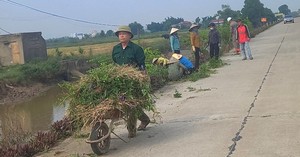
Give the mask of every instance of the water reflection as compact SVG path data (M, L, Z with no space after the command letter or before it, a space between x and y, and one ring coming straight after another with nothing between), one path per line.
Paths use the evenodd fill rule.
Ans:
M66 109L66 104L60 104L58 101L59 95L61 92L59 87L54 87L44 93L40 96L35 98L30 101L19 104L0 106L0 134L3 134L3 137L6 137L12 134L12 132L18 133L19 131L26 132L36 132L40 130L48 130L51 124L56 121L62 119L65 113Z

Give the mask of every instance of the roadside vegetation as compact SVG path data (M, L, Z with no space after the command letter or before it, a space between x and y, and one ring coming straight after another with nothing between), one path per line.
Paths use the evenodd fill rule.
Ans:
M117 42L107 43L80 46L52 48L48 49L48 60L37 60L21 65L16 65L8 67L0 67L0 84L26 85L27 84L35 81L46 83L57 79L58 81L63 79L62 72L60 71L61 61L66 60L75 60L82 59L89 60L91 64L97 64L105 62L110 63L112 62L110 54L112 48ZM161 79L162 75L166 75L167 70L160 67L154 66L150 63L154 57L165 56L169 53L169 43L168 39L161 38L161 34L156 34L152 38L138 39L134 39L133 42L135 42L142 46L145 50L147 61L146 61L149 73L149 74L153 76L153 80L163 80L159 82L153 82L153 84L160 86L167 82L166 79ZM225 23L224 25L218 27L222 38L221 53L227 53L232 47L230 39L229 24ZM209 30L206 28L201 28L199 33L200 33L202 44L201 52L203 53L203 64L208 58L208 53L205 48L207 44L207 39ZM188 30L183 30L179 32L181 47L184 49L190 49L190 42ZM256 28L254 28L251 22L247 19L243 20L249 27L253 37L259 33L267 29L276 23ZM205 67L201 67L200 74L193 74L191 80L196 80L198 75L201 79L204 76L208 76L205 71L207 71Z
M70 120L65 118L65 119L56 122L52 124L49 131L43 132L39 132L33 135L33 134L28 133L20 132L20 130L12 130L12 132L17 133L19 133L19 135L14 135L12 139L12 137L3 139L0 143L0 156L3 157L31 157L36 154L40 152L46 151L53 146L60 140L70 136L72 134L73 130L72 125Z
M47 80L56 78L59 73L59 61L62 59L58 57L50 57L46 60L36 60L26 64L22 65L16 65L8 67L4 67L0 68L0 73L3 75L0 75L0 81L5 83L12 84L25 84L23 85L37 81L42 82L47 82Z

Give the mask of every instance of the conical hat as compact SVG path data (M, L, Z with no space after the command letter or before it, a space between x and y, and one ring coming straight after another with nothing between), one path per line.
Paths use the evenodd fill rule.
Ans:
M153 58L152 63L153 64L159 59L157 58Z
M172 28L170 32L170 34L172 34L178 31L180 29L174 28Z
M198 27L199 29L199 25L194 24L193 23L189 29L190 32L193 28Z
M173 58L174 56L174 58L179 60L182 56L183 55L179 54L174 53L172 56Z

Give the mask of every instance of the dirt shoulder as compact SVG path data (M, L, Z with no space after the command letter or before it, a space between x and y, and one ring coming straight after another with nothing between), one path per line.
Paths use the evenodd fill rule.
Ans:
M29 85L23 86L17 85L19 86L6 84L4 83L0 83L0 104L2 105L19 103L23 101L27 101L34 97L38 96L41 93L48 90L49 88L53 86L53 84L49 84L35 83Z

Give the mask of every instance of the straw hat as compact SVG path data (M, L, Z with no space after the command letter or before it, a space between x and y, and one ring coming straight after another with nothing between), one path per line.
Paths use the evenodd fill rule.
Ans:
M193 23L189 29L190 32L193 28L197 27L198 28L201 26L194 24Z
M170 32L170 35L178 31L180 29L174 28L172 28Z
M232 20L231 16L230 18L229 16L227 19L228 22Z
M131 34L131 38L133 38L134 35L133 34L131 31L131 28L129 26L123 25L125 26L119 26L118 30L115 32L115 35L118 36L119 32L127 32Z
M183 57L182 56L181 54L177 54L175 53L171 56L174 58L178 60Z
M153 58L152 63L153 64L159 59L157 58Z

